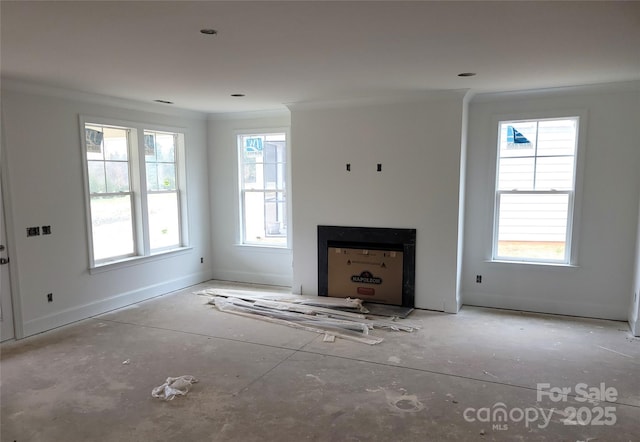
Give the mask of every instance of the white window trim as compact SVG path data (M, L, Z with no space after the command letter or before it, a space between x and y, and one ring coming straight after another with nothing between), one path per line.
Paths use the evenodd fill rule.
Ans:
M490 194L492 199L490 203L492 220L489 224L490 229L487 233L487 262L510 264L516 264L561 267L578 267L579 238L584 166L584 159L586 148L588 113L586 109L571 109L567 110L545 110L493 115L492 122L493 134L491 139L492 153L491 188ZM547 193L569 193L570 195L567 229L568 230L566 251L568 255L564 262L555 260L506 258L496 256L498 232L498 193L509 193L497 190L499 156L498 152L499 130L500 123L504 121L561 119L578 117L577 141L574 165L575 181L573 191L551 191ZM541 191L533 191L530 193L541 193Z
M233 132L234 138L234 147L236 151L235 180L236 183L234 199L235 203L235 218L236 232L235 245L246 249L267 250L277 251L278 250L291 250L292 231L291 226L292 215L291 202L291 139L289 127L270 127L268 128L254 128L238 129ZM286 170L287 176L285 190L287 196L286 203L287 220L288 224L286 241L286 245L258 244L244 242L244 223L242 205L242 180L240 174L240 166L242 163L241 152L238 143L238 136L273 134L277 133L284 133L286 138Z
M82 163L85 199L85 220L87 228L87 239L89 259L89 272L93 273L125 267L159 259L184 252L191 249L189 239L189 227L186 161L187 129L180 127L84 115L79 115L79 130L81 142ZM129 155L129 164L131 187L131 192L134 196L132 203L133 208L132 215L134 219L134 253L130 255L111 258L96 262L94 256L92 222L90 204L91 196L87 166L87 150L84 132L85 124L97 124L131 129L130 144L137 144L136 155ZM138 144L144 137L144 130L162 132L177 133L182 135L181 144L176 150L176 185L178 192L179 205L178 212L180 227L180 242L178 246L151 251L149 242L147 204L146 176L144 172L145 162L144 151Z

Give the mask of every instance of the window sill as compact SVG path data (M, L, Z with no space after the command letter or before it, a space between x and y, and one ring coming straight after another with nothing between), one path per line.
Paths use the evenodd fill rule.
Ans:
M272 253L287 254L291 253L291 249L286 246L265 245L253 244L241 244L239 243L234 245L237 247L248 251L255 251L261 253Z
M486 260L483 262L487 263L511 266L509 265L518 265L529 266L533 268L548 268L571 269L575 269L579 268L579 266L571 264L558 263L546 262L520 261L500 260Z
M193 247L181 247L179 248L158 252L148 256L136 256L99 264L89 268L89 273L94 274L106 272L132 266L144 264L169 258L181 255L193 250Z

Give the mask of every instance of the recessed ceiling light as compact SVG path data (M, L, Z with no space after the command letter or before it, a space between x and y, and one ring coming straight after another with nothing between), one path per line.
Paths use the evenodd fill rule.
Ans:
M470 72L464 72L457 75L459 77L471 77L477 75L476 73Z
M214 29L209 28L205 28L200 30L200 33L207 35L217 35L218 31L217 31Z
M165 100L157 99L153 101L164 104L174 104L173 102Z
M230 97L244 97L245 95L246 94L239 93L235 93L230 95L232 96Z

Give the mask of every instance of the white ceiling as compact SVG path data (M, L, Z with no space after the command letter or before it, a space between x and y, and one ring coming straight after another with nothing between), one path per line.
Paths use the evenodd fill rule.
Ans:
M284 104L413 94L426 91L470 88L478 92L519 90L634 80L640 79L640 2L490 2L312 1L280 2L96 1L64 2L1 1L1 71L2 77L148 102L158 99L173 101L176 107L211 113L282 109ZM215 37L202 35L198 30L212 27L220 33ZM458 72L478 72L474 78L458 78ZM231 98L232 93L245 93L245 98Z

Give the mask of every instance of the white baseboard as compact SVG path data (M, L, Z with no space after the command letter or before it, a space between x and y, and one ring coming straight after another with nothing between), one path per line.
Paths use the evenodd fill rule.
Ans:
M214 270L213 275L213 279L228 281L247 283L258 284L273 285L278 286L291 287L292 281L292 276L290 275L277 274L273 273L263 273L249 272L230 270Z
M462 297L463 305L508 309L533 312L554 314L624 321L628 320L626 312L621 312L619 307L611 304L589 303L582 301L571 302L548 299L526 299L480 292L464 292Z
M194 273L190 275L156 284L116 295L109 298L54 313L28 321L24 322L23 327L23 338L65 325L119 308L176 290L191 286L211 279L210 271Z

